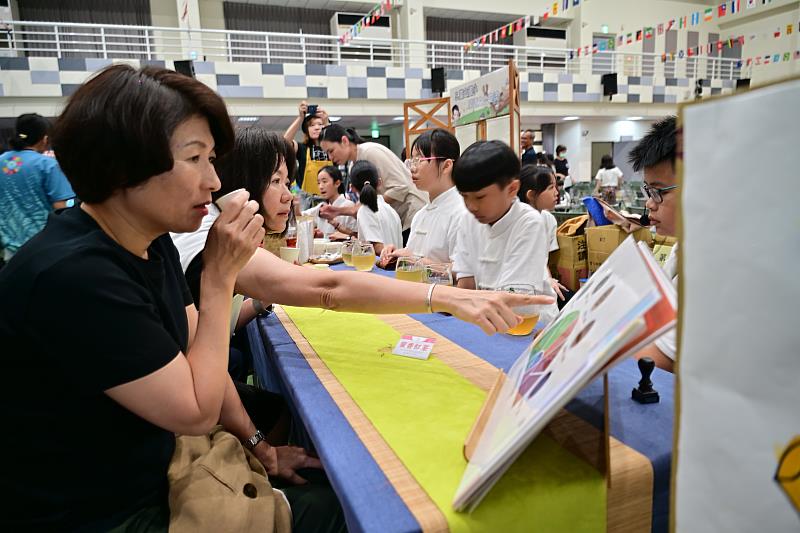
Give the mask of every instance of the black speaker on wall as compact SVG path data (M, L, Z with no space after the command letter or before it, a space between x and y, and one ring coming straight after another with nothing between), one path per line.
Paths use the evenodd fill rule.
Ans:
M617 74L615 73L603 74L601 78L601 82L603 89L603 96L610 96L616 94L618 90L617 81Z
M431 68L431 91L440 95L445 91L445 72L444 68Z
M193 63L193 60L175 60L174 63L174 68L177 73L183 74L190 77L195 78L195 71Z
M746 89L750 87L750 79L748 78L744 78L740 79L736 79L736 87L737 89L744 88Z

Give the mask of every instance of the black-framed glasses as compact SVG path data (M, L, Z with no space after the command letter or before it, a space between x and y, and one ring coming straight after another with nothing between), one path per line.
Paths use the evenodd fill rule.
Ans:
M663 202L663 193L671 191L678 188L678 185L676 185L660 188L651 187L647 184L643 183L641 187L641 191L647 198L652 199L655 203L659 204Z

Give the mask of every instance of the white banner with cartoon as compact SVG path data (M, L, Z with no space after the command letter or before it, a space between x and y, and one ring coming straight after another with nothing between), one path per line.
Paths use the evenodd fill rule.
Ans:
M465 125L479 121L509 114L511 95L509 84L509 67L504 67L479 78L457 86L450 91L452 118L454 126Z

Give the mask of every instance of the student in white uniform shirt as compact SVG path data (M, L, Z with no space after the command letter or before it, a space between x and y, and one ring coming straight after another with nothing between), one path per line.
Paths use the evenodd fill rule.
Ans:
M670 116L654 124L649 132L630 153L629 160L635 171L643 170L644 178L643 191L647 199L646 206L649 211L649 220L661 236L675 236L677 231L677 221L678 187L674 164L676 152L677 136L676 117ZM674 328L636 354L636 358L651 357L658 367L673 372L676 353L676 332ZM672 248L663 268L676 287L678 283L677 270L677 242Z
M360 206L357 213L357 222L358 236L361 241L367 241L373 244L376 255L380 255L384 246L389 245L396 247L402 246L402 226L399 215L395 211L377 192L380 183L377 167L368 161L356 161L349 172L351 190L359 195Z
M518 200L520 162L515 153L505 144L499 141L478 141L466 149L454 166L453 179L471 216L466 217L460 227L456 255L453 267L460 288L500 288L509 284L528 284L542 290L548 253L548 247L544 221L540 213L528 205Z
M410 236L405 247L398 249L390 245L384 246L381 256L381 266L385 266L394 258L411 255L421 257L424 263L452 263L456 247L458 228L467 212L464 203L453 182L452 175L453 166L460 156L460 146L455 136L443 129L435 129L424 133L414 140L411 150L411 158L405 161L411 172L412 180L419 189L428 193L431 202L415 214L411 224Z
M554 208L558 200L559 194L554 173L546 167L532 166L524 166L521 171L518 198L538 211L542 215L547 240L548 258L550 253L557 251L559 247L556 233L558 224L554 216L550 211ZM566 302L566 294L570 291L551 276L549 268L545 268L545 276L544 281L550 285L562 302Z
M319 212L322 205L329 205L337 207L351 207L356 204L344 197L344 182L340 171L336 166L330 165L320 169L316 177L320 195L324 198L325 202L301 212L302 216L315 216L316 237L326 237L337 231L347 235L355 233L357 225L353 217L343 215L337 217L330 221L320 217Z

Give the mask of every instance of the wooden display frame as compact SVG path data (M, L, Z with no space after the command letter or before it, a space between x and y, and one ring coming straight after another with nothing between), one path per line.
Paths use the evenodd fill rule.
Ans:
M454 128L452 124L452 111L450 108L450 97L445 97L416 100L404 102L404 129L405 145L407 149L410 149L411 143L411 135L419 135L427 131L441 128L453 132ZM446 105L447 115L447 123L443 122L434 114ZM413 125L409 126L411 122L410 115L415 114ZM422 108L426 106L432 106L427 110ZM430 122L431 126L426 125Z
M508 59L509 75L509 81L508 85L510 93L509 106L509 132L508 143L512 150L517 151L519 143L520 119L520 96L519 73L513 59ZM483 119L473 123L477 130L477 136L478 140L487 140L487 119Z

